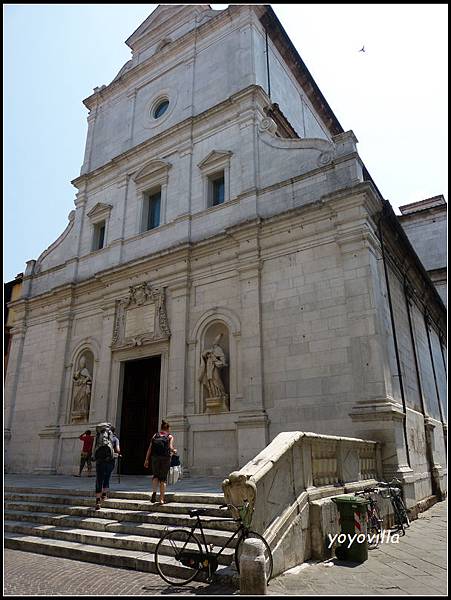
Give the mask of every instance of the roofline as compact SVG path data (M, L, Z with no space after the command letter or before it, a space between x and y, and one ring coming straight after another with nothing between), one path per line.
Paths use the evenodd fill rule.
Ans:
M280 35L284 43L293 57L300 74L312 88L313 93L309 93L308 89L305 90L307 94L322 118L327 117L329 121L329 124L326 119L325 123L331 131L332 136L345 132L328 103L309 71L289 37L274 11L270 5L264 5L265 13L260 19L264 27L273 26L275 30L275 33ZM274 32L268 29L269 37ZM276 44L277 38L272 40Z

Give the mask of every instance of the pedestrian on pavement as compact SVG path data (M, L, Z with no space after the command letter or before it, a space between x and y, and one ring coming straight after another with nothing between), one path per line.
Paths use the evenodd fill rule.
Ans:
M174 447L174 437L169 433L170 429L168 421L162 420L159 432L155 433L151 440L146 456L144 464L145 469L149 467L149 459L151 459L152 479L152 491L151 502L155 504L158 485L160 489L160 505L164 505L165 501L165 496L167 477L170 469L171 455L178 451Z
M90 475L92 470L92 465L91 461L92 453L92 449L94 441L94 437L92 435L90 430L86 430L83 434L79 436L79 440L83 441L83 445L80 457L79 473L73 476L80 477L82 472L85 465L87 465L88 475Z
M120 446L118 437L114 434L114 427L108 423L102 423L96 427L96 441L94 453L96 464L96 502L95 509L100 511L101 505L101 501L108 498L110 477L115 465L115 460L120 454Z

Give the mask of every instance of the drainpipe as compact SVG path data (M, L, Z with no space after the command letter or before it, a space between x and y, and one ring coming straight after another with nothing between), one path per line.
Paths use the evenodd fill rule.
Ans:
M378 226L379 234L379 238L381 245L382 258L384 269L390 315L392 328L395 352L401 396L404 415L403 418L403 429L406 451L407 464L411 469L411 465L407 433L406 414L407 414L404 387L399 352L393 308L386 260L382 227L382 221L386 216L387 201L383 200L384 204L379 216Z
M265 34L266 54L266 63L267 71L268 91L268 95L271 100L271 88L270 79L269 62L269 58L268 37L268 33L266 27L265 28Z
M434 380L436 391L438 405L439 409L440 419L442 426L446 453L447 451L447 439L446 428L444 420L443 415L438 386L436 373L432 348L429 331L429 326L426 307L425 309L424 314L425 327L427 334L428 344L431 361Z
M439 490L435 479L433 475L434 463L430 437L426 425L426 419L427 415L425 405L420 375L419 364L411 315L409 301L409 295L410 295L406 278L404 276L404 295L408 320L411 343L412 344L418 388L420 397L421 409L423 420L426 448L426 457L430 473L431 487L432 495L437 495Z

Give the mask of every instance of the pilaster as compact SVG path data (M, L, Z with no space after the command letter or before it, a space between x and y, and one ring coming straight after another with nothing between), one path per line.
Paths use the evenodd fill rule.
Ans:
M91 165L91 160L93 143L96 120L98 108L97 103L90 112L87 118L88 126L87 139L85 149L84 159L83 164L81 168L81 175L89 172Z
M188 419L182 415L174 415L169 418L168 419L171 428L171 432L174 436L174 445L178 452L181 462L183 477L189 477L188 461L189 435L190 424Z
M49 384L49 401L47 419L47 424L39 433L40 440L38 461L34 472L52 474L56 473L60 432L60 419L66 397L65 383L66 365L68 357L73 318L72 305L72 286L65 298L60 301L56 308L57 333L52 364L53 368L53 376Z
M444 470L441 464L436 462L435 441L434 431L437 422L433 419L426 416L424 420L427 447L430 448L432 461L431 470L432 488L433 492L437 497L439 501L443 500L446 496L446 483Z
M115 313L116 305L115 300L105 300L101 307L102 329L102 336L99 355L96 359L97 369L95 395L92 399L90 411L90 422L100 422L104 421L115 423L118 409L117 404L117 395L112 393L111 386L112 357L111 348L115 319Z
M253 412L249 411L245 411L240 414L235 422L237 432L238 452L238 456L239 468L243 467L247 462L251 460L264 449L269 442L268 430L270 422L267 413L263 410Z
M5 472L8 472L10 465L9 449L15 412L17 391L22 365L22 360L25 338L27 330L24 311L22 318L15 321L15 326L10 330L11 338L8 366L5 383L4 414L4 456Z
M171 339L169 351L168 390L166 410L166 415L170 423L173 415L185 415L185 384L187 352L187 322L189 306L189 300L190 286L188 278L181 278L178 282L168 286L167 290L170 295L171 301L170 323L171 331Z

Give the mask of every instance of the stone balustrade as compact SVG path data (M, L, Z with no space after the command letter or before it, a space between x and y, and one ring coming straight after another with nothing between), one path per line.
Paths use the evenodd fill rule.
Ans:
M264 535L273 550L275 574L302 562L311 557L312 543L310 532L311 522L309 507L312 501L337 495L363 487L359 482L370 480L374 482L382 477L380 446L378 442L352 438L323 435L307 432L282 432L262 451L238 471L232 472L222 485L227 503L237 506L248 500L253 507L252 529Z

